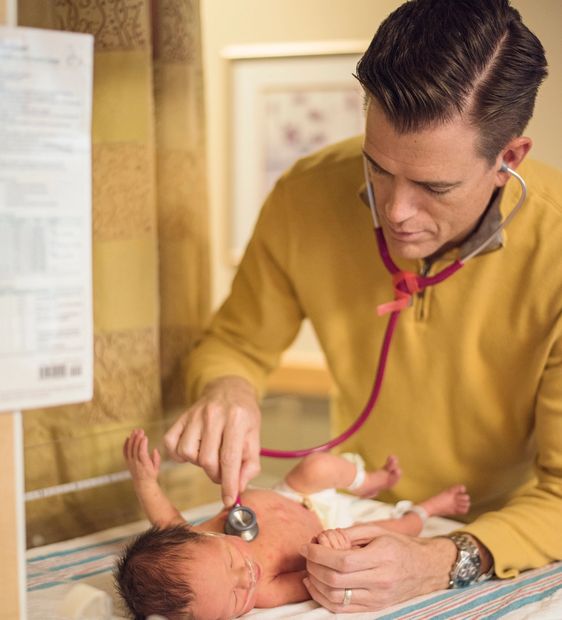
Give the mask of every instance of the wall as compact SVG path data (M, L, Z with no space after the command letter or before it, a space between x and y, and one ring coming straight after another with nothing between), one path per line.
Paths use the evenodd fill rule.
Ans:
M0 0L0 25L4 24L7 25L13 25L16 23L17 9L17 0Z
M203 42L208 132L208 153L210 188L212 267L213 280L212 303L215 308L228 292L234 269L228 263L226 252L226 223L228 219L227 173L228 169L227 82L226 61L221 58L221 50L228 45L283 42L326 41L337 39L370 39L382 19L402 2L398 0L331 0L330 4L322 0L240 0L232 3L220 0L202 0ZM559 112L559 96L562 91L562 40L558 26L562 21L562 3L558 0L514 0L513 4L521 13L528 26L538 35L546 49L550 67L550 77L541 89L534 118L526 132L535 139L533 156L562 168L562 154L559 144L562 133L562 116ZM309 359L315 364L319 358L311 334L306 332L293 348L293 358Z

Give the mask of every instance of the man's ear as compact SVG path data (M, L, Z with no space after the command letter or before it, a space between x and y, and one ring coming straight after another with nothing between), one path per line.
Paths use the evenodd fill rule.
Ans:
M511 139L498 156L496 170L497 170L496 185L501 187L506 183L509 178L509 173L505 170L504 165L514 170L520 165L532 147L532 139L524 136L521 136Z

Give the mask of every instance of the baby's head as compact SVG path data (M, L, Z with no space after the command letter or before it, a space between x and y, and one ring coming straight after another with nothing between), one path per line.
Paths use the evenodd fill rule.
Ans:
M184 524L161 529L153 527L136 537L124 550L117 564L114 576L118 590L135 620L141 620L151 614L165 615L169 620L187 620L191 617L189 608L194 596L187 574L192 549L201 542L202 536Z
M186 523L160 529L153 527L137 537L127 546L118 562L115 573L118 591L126 602L135 620L141 620L152 614L159 614L171 620L198 620L235 618L251 610L255 604L261 568L252 556L248 544L237 537L192 530Z

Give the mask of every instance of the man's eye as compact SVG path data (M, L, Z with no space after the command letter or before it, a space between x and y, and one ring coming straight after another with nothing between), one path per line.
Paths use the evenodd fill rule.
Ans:
M425 189L430 193L434 195L444 195L450 192L450 189L434 189L429 186L424 186Z
M371 164L371 171L376 174L381 174L379 175L385 174L385 171L378 167L373 164Z

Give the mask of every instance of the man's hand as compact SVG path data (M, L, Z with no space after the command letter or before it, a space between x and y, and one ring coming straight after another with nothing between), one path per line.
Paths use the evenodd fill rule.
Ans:
M246 380L239 377L230 376L220 378L212 382L205 388L202 398L198 401L181 416L165 435L164 441L172 459L179 461L185 461L201 466L213 481L222 485L222 495L225 506L233 505L237 496L260 471L259 449L261 413L258 404L255 390Z
M333 612L359 612L379 610L416 596L447 587L449 573L456 556L456 548L453 542L445 538L426 539L410 537L389 532L376 525L365 523L342 529L353 547L362 547L347 550L330 548L319 544L307 544L300 550L307 560L308 577L304 582L312 598L321 605ZM349 604L343 605L345 588L352 590Z

